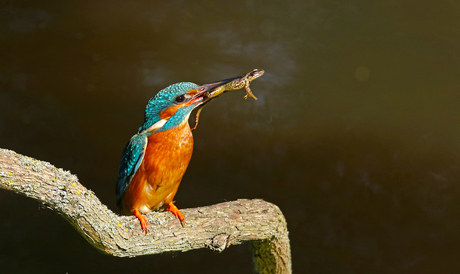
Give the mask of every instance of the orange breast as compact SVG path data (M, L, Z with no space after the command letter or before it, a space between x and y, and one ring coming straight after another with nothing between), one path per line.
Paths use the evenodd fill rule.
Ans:
M193 150L193 137L187 121L174 129L153 134L149 136L148 142L143 161L126 190L122 198L123 209L122 214L132 214L135 208L144 214L167 205L172 201L177 191L182 178L187 168L191 158Z

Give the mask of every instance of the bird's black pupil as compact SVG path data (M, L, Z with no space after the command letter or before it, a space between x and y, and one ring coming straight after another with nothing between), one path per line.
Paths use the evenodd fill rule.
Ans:
M179 95L181 96L176 97L176 102L180 103L184 101L185 100L185 96L183 95Z

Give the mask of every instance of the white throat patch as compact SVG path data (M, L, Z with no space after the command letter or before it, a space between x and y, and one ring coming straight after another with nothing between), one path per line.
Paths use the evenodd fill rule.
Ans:
M142 133L153 131L164 126L167 121L168 120L162 119L157 122L153 124L153 125L146 129L141 132Z

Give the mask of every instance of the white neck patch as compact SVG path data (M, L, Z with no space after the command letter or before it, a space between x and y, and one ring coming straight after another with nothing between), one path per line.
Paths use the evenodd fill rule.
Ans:
M168 120L162 119L157 122L153 124L153 125L146 129L141 132L142 133L153 131L159 128L163 127Z

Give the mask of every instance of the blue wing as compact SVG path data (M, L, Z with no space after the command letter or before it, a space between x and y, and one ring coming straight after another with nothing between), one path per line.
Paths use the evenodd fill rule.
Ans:
M117 200L117 204L121 209L121 199L124 192L128 186L143 160L146 146L147 146L147 134L137 134L132 137L126 146L123 152L122 157L119 168L118 175L116 190Z

